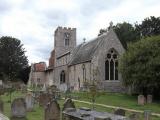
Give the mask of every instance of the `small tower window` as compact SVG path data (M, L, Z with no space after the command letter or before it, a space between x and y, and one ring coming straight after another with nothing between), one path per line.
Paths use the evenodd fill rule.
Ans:
M69 46L69 39L66 38L65 41L65 46Z
M69 44L70 40L70 33L64 33L64 42L65 46L69 46L70 42Z

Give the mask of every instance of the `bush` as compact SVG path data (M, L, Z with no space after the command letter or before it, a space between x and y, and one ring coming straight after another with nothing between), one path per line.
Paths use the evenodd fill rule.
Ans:
M152 36L154 37L150 37L143 39L142 39L139 41L128 45L128 50L121 56L120 60L120 64L119 68L123 78L123 84L128 87L132 87L136 89L139 92L137 93L141 93L145 95L154 93L155 90L160 89L160 36Z

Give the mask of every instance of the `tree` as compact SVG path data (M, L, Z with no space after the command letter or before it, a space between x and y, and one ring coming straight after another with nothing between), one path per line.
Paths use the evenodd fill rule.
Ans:
M140 39L140 34L138 30L138 29L135 28L132 24L125 22L121 23L117 23L114 27L113 25L113 28L121 42L125 49L126 47L127 49L127 43L136 41L136 40ZM108 29L101 29L98 35L99 36L105 32L107 32L110 27L106 28Z
M23 79L23 81L26 85L29 79L29 76L31 68L31 66L28 66L24 68L19 72L19 77L22 81Z
M146 37L156 35L160 35L160 17L157 17L151 16L149 17L144 19L141 24L137 24L135 25L136 29L136 30L140 32L142 37Z
M10 81L14 81L14 80L19 78L20 71L21 71L27 67L28 67L28 61L26 56L25 55L25 51L22 44L21 45L21 41L15 38L10 37L6 36L5 37L1 37L0 40L0 70L1 77L7 76L7 77Z
M121 57L120 60L120 71L122 74L123 80L123 84L128 87L132 87L136 89L140 93L144 94L145 95L149 93L151 94L152 93L158 89L160 88L160 52L159 54L160 48L160 36L152 36L141 40L132 44L129 44L128 49Z

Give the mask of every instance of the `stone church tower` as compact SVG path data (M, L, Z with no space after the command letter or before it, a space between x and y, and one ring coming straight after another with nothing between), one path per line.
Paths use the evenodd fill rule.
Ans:
M71 54L73 50L76 46L76 28L70 28L62 27L58 27L55 32L54 37L54 55L55 53L54 60L55 64L54 65L54 82L58 87L64 89L64 90L68 89L66 88L68 83L69 76L68 69L68 63L70 62L71 58Z
M63 27L65 28L59 27L58 27L55 32L54 37L54 42L55 54L55 58L57 58L67 53L67 52L72 51L73 48L76 47L76 28L69 28Z

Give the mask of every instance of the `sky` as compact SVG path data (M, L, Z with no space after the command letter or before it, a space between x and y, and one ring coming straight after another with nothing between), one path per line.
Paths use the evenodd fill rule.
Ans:
M26 51L26 57L27 55L30 63L34 63L38 62L43 61L47 62L50 56L50 52L54 49L54 37L53 37L55 29L59 26L77 28L77 44L83 43L83 38L86 38L86 41L88 41L96 37L97 37L98 33L101 28L107 28L112 20L114 25L117 23L123 22L125 21L133 24L137 21L139 23L145 18L150 16L154 16L159 17L160 15L160 0L0 0L0 36L11 36L21 40L22 44Z

